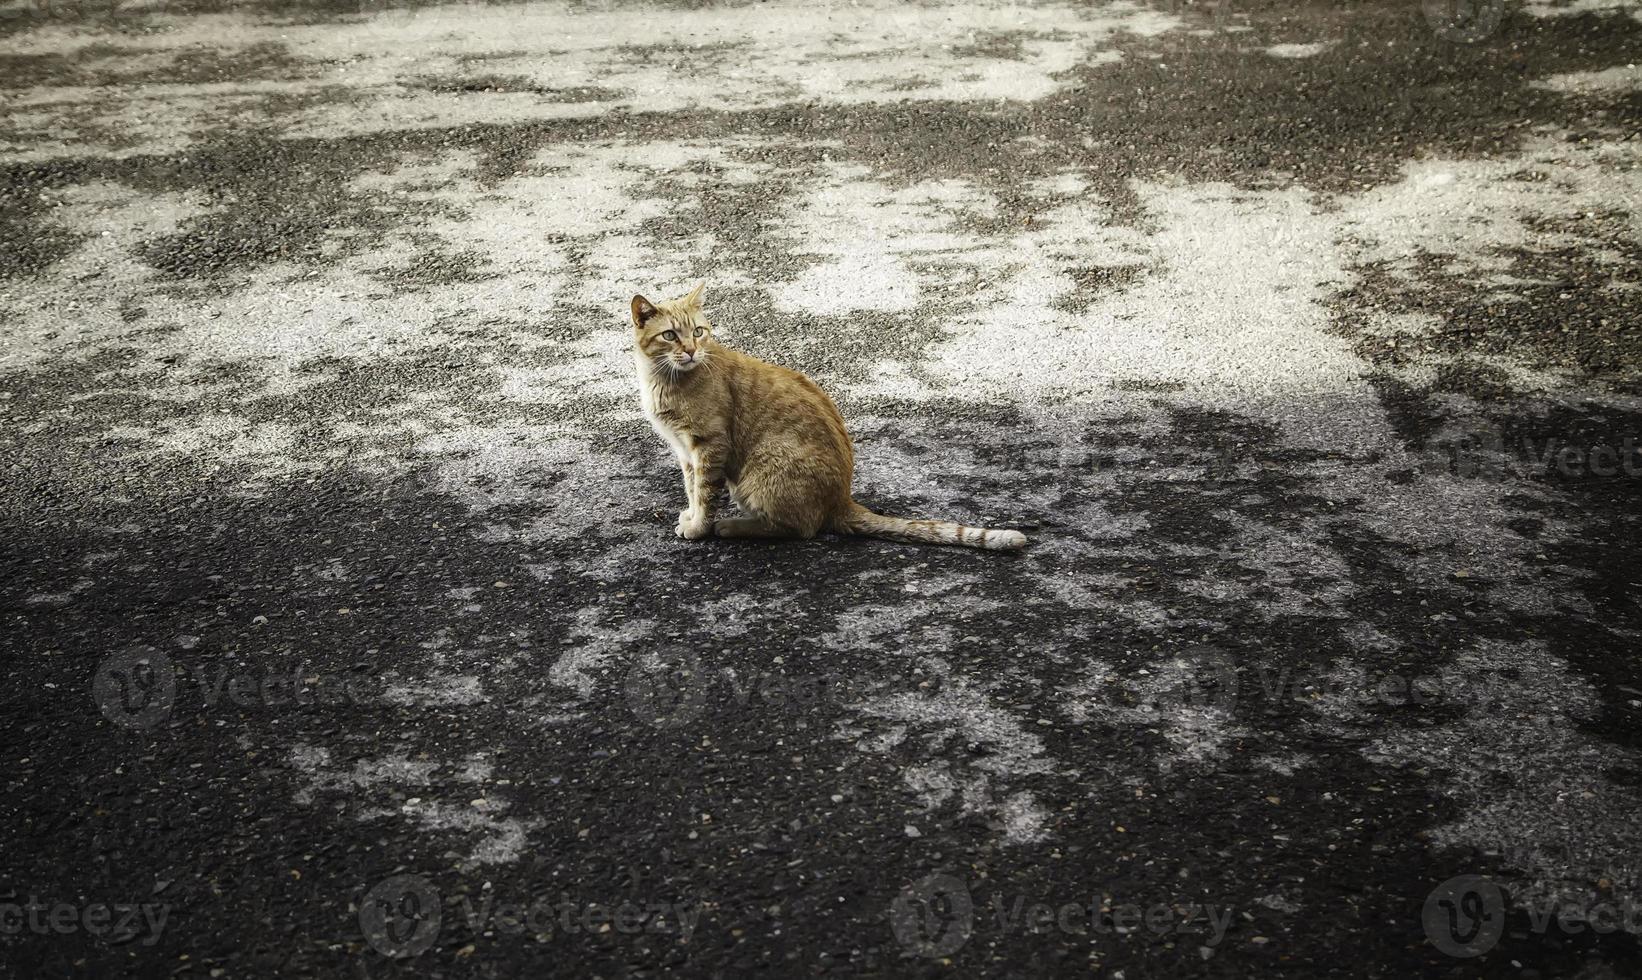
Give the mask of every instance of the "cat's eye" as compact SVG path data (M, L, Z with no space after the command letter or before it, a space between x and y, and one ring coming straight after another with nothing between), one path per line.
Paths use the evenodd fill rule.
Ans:
M703 337L706 331L704 327L696 327L692 335L697 338Z
M678 340L678 336L676 332L672 330L668 330L662 334L662 338L670 342L675 342Z

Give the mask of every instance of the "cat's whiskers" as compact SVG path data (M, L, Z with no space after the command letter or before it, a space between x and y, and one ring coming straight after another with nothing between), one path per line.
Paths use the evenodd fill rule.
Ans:
M668 375L676 377L679 372L677 368L673 363L669 353L665 352L657 355L654 355L649 358L653 366L658 374L661 369L665 369Z
M691 361L680 360L679 352L667 351L649 358L658 367L665 367L673 380L684 374L707 365L711 360L707 351L703 348L696 351Z

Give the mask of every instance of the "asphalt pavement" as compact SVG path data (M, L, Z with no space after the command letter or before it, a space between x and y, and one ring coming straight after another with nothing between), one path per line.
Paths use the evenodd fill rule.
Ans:
M791 976L1642 977L1642 68L1642 6L1617 0L1279 2L574 2L435 5L314 0L8 0L0 10L0 977ZM641 415L629 354L628 298L678 296L699 282L725 342L810 374L838 400L857 443L857 498L878 511L1025 531L1018 555L832 537L789 543L677 540L677 468Z

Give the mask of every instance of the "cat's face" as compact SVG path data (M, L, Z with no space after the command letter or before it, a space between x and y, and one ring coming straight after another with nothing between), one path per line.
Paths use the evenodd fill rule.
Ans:
M710 355L712 329L702 310L703 286L698 285L692 292L681 298L659 304L652 304L642 296L634 296L631 303L636 345L640 352L658 366L680 373L692 371L706 363Z

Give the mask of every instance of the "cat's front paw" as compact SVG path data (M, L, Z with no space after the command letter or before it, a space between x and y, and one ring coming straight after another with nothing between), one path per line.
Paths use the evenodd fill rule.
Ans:
M711 522L691 510L685 510L680 513L675 529L676 535L687 540L700 540L710 535L712 528Z

